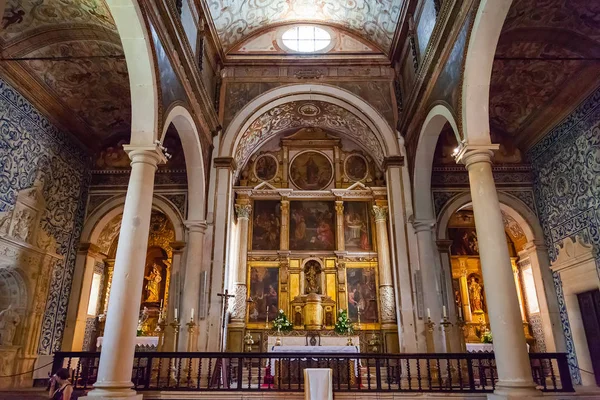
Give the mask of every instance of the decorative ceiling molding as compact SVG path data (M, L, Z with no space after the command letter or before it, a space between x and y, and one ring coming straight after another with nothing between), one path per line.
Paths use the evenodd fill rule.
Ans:
M244 40L258 30L275 24L300 22L307 23L321 23L346 28L359 36L369 40L387 53L390 49L400 15L403 2L395 0L354 0L350 1L326 0L316 2L312 0L264 0L259 2L249 1L242 2L234 0L212 0L208 4L213 22L225 52Z
M282 132L296 128L311 127L324 129L341 134L355 142L371 155L380 166L384 159L384 152L376 136L361 119L351 112L335 104L319 101L297 101L282 104L267 111L258 117L247 129L242 135L236 147L235 160L238 166L243 167L254 152L268 141Z

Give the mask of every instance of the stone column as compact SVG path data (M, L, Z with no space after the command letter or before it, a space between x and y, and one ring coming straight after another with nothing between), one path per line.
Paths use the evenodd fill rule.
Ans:
M382 202L377 202L373 207L373 214L375 219L377 243L377 247L379 266L379 292L381 316L382 329L385 329L396 324L396 318L395 299L393 285L389 244L387 230L387 223L388 207Z
M337 247L337 251L341 252L345 251L344 223L344 206L343 201L339 200L335 200L336 218L336 223L337 227L336 229Z
M237 270L235 284L235 292L234 305L231 316L231 321L230 325L235 325L242 326L245 324L246 310L247 306L246 301L248 296L247 283L247 255L248 249L249 219L252 211L252 207L246 199L235 205L235 210L237 215L239 234L239 249Z
M136 331L139 313L139 304L142 292L152 204L155 172L159 163L167 161L158 146L136 146L128 145L123 147L131 159L131 172L120 231L113 278L104 335L103 350L100 357L97 380L92 391L88 393L88 397L119 399L130 398L142 399L142 395L136 394L132 389L131 377L134 359Z
M413 225L417 238L419 261L423 286L423 296L425 310L429 309L431 314L431 321L437 325L433 332L434 352L442 352L445 347L442 332L439 328L443 317L442 310L443 305L440 272L436 260L437 256L436 245L434 240L433 229L435 225L435 220L413 220ZM432 352L432 349L427 350Z
M486 297L491 328L494 338L494 346L498 377L495 392L487 398L502 399L513 399L541 395L533 381L516 291L501 212L491 167L492 146L466 146L457 154L457 160L465 163L468 172L476 227L479 243L479 250L484 282L490 283L486 286Z
M194 311L193 318L196 323L198 319L200 292L200 277L202 266L204 235L207 226L205 221L197 220L188 220L184 222L187 229L187 244L185 269L181 305L181 309L178 316L182 327L180 333L178 351L197 351L197 341L192 341L193 345L192 349L187 348L188 340L188 330L185 324L190 322L192 310Z
M524 261L528 259L531 266L543 329L545 346L545 351L550 352L566 352L566 347L560 317L558 301L555 290L553 280L547 249L544 243L540 241L533 241L526 244L524 248L519 254L520 260Z

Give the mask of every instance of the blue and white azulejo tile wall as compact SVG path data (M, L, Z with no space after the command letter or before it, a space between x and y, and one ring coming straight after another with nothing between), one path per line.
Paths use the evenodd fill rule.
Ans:
M64 328L76 254L82 228L89 181L89 158L86 152L64 132L59 131L22 96L4 80L0 79L0 211L8 211L13 209L18 191L32 186L37 176L45 182L43 191L47 209L41 223L43 228L57 240L57 253L64 255L64 261L52 273L51 285L41 332L39 350L40 354L49 354L60 348Z

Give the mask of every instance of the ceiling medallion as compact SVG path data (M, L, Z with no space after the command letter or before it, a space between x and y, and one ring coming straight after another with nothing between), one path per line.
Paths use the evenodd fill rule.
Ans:
M298 111L299 114L306 117L314 117L320 114L321 112L320 108L315 105L311 103L310 103L299 106Z

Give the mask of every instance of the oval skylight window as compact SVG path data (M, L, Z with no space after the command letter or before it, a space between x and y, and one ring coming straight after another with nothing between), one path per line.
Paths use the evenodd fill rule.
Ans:
M331 37L330 33L323 29L315 26L296 26L283 33L281 38L284 45L292 51L304 53L311 53L320 51L328 47L331 42Z

